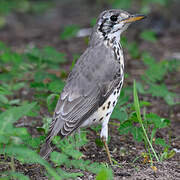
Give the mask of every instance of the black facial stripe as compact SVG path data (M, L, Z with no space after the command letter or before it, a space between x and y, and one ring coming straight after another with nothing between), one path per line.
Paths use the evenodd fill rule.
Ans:
M102 22L99 27L98 30L99 31L101 32L105 40L107 39L109 33L115 33L120 30L124 28L123 27L126 25L124 24L122 24L122 27L118 29L114 29L116 30L112 31L113 30L113 26L117 24L117 23L110 20L110 18L104 18L102 21Z
M103 30L104 24L105 23L107 19L104 19L100 26L98 30L101 32L102 32L103 36L107 35L106 34Z
M109 20L109 18L105 18L105 20L104 18L101 24L98 29L102 34L106 40L107 37L107 34L109 34L115 23Z

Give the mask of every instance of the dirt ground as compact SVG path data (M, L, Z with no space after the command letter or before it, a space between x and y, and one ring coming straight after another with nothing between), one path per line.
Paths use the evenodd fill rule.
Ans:
M70 40L61 40L59 36L65 26L71 24L77 24L84 28L90 27L89 23L92 18L97 16L104 9L96 6L90 1L77 0L72 7L71 1L64 2L64 1L58 3L55 8L52 9L42 15L34 15L26 14L22 16L22 14L13 13L8 16L6 26L0 30L0 41L2 41L18 52L22 52L26 49L28 45L40 47L47 46L52 46L61 52L65 53L69 62L67 66L71 64L73 58L72 54L81 54L86 49L87 45L83 38L74 38ZM120 136L115 126L109 125L111 140L109 147L113 158L120 163L120 167L113 167L115 180L122 179L135 180L151 180L155 179L164 180L176 180L180 179L180 158L178 153L172 158L166 161L154 164L157 168L157 172L153 171L149 164L142 164L143 159L141 158L134 163L132 163L135 157L140 156L144 149L142 145L133 141L132 137L126 136ZM140 49L149 51L156 58L160 60L165 58L174 57L174 54L180 53L180 19L178 15L173 21L166 18L168 16L159 14L156 11L155 15L152 13L145 23L137 23L134 25L125 33L129 40L137 40L140 46ZM180 134L180 109L178 105L171 108L162 100L158 98L147 97L152 104L148 111L156 113L160 116L171 119L172 141L172 148L180 149L180 144L177 136ZM91 131L88 131L88 136L89 142L82 151L86 157L86 158L96 162L107 162L107 157L105 151L101 148L96 146L94 139L98 136ZM43 174L43 169L33 168L27 165L25 166L17 162L16 169L18 169L32 179L47 179ZM133 61L125 49L126 68L126 72L138 78L141 69L145 67L136 60ZM154 44L146 42L137 38L136 34L137 34L143 29L151 28L150 27L155 29L158 35L158 42ZM180 76L176 73L166 76L166 83L171 90L173 84L178 84L180 81ZM95 179L92 174L85 172L83 177L76 178L79 180L84 179ZM32 135L38 133L33 130L33 126L28 127ZM159 136L162 137L166 137L167 132L164 129ZM125 85L133 82L131 78L126 80L125 81ZM30 122L34 119L25 119L24 122ZM40 125L43 123L39 120L36 124ZM121 153L124 148L126 153Z

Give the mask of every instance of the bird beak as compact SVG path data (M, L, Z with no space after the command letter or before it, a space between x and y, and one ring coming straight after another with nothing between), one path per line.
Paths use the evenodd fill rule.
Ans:
M131 16L127 18L122 20L123 22L128 23L134 22L145 18L147 17L144 15L131 15Z

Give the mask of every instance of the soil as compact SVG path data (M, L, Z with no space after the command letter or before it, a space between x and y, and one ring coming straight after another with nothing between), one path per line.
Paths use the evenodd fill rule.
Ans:
M6 17L6 25L0 31L0 41L4 42L14 50L18 52L23 52L27 47L27 45L41 47L48 46L52 46L67 55L68 63L64 66L68 70L73 58L73 54L81 54L86 49L87 45L83 38L76 37L69 40L61 40L59 36L65 26L71 24L78 24L82 28L86 28L91 27L89 23L92 18L97 16L102 10L106 9L106 6L96 6L95 1L85 0L78 0L71 6L72 0L67 1L58 1L55 7L42 14L28 14L12 13ZM134 142L131 136L127 135L120 136L117 128L110 124L109 128L109 132L111 139L109 146L112 156L121 165L113 167L114 175L114 180L122 179L135 180L152 180L150 179L169 180L171 179L176 180L180 179L180 160L179 153L176 153L172 158L162 162L154 163L157 169L156 171L151 168L149 163L143 163L142 152L144 152L144 148L142 144ZM129 41L137 40L141 50L145 50L151 53L158 60L174 57L175 53L180 55L179 46L180 48L180 28L178 22L180 25L180 15L176 16L172 21L168 18L166 14L156 9L144 23L137 23L131 26L125 34ZM141 95L139 99L149 100L152 104L148 109L148 111L153 112L162 117L171 118L172 148L180 149L179 137L180 131L180 107L176 105L170 108L161 98L154 98L150 96L146 96L146 99ZM86 159L89 159L93 162L107 162L107 157L103 148L97 147L94 141L98 136L88 129L88 136L89 142L85 147L81 149ZM19 171L30 177L30 179L48 179L44 174L44 170L42 167L38 167L31 165L25 165L15 161L15 168ZM144 65L137 60L132 60L126 49L124 55L125 53L126 65L125 63L126 72L138 79L144 68ZM136 34L140 33L143 29L147 29L152 28L157 32L158 38L157 43L150 43L138 38ZM42 125L42 117L36 119L36 124L31 122L35 120L32 118L26 118L19 120L17 125L25 124L32 136L36 136L40 134L33 127ZM177 73L172 73L167 76L165 82L169 89L174 89L174 85L178 85L180 78ZM92 174L84 171L84 177L79 177L78 180L93 179L96 177ZM167 136L167 129L158 134L158 136L166 138ZM131 84L133 80L126 78L124 86ZM5 167L0 166L0 171L4 171L9 169L9 166ZM42 115L47 114L47 109L43 109L41 113ZM138 160L133 163L134 158L142 156ZM178 93L180 87L174 90L174 92ZM172 11L171 6L168 11ZM3 160L3 155L0 159ZM180 7L178 3L176 4Z

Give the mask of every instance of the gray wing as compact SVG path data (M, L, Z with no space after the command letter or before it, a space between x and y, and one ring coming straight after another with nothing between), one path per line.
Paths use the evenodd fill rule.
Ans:
M119 64L115 61L113 56L110 50L103 45L100 47L96 47L96 49L88 48L85 52L80 58L76 64L73 70L68 77L66 85L63 90L60 98L57 104L54 114L53 118L47 138L45 143L50 143L51 139L57 134L61 136L62 138L68 135L78 128L81 124L97 110L105 101L113 91L114 89L119 83L119 79L115 78L118 72L119 68Z

